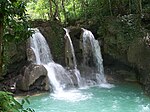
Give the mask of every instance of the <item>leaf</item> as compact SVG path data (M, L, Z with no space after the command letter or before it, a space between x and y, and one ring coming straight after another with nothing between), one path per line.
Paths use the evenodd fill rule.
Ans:
M6 0L0 0L0 3L2 3L6 2Z
M24 98L21 102L22 106L25 102L25 101Z
M30 103L30 102L28 98L30 97L28 95L25 99L25 100L29 105Z

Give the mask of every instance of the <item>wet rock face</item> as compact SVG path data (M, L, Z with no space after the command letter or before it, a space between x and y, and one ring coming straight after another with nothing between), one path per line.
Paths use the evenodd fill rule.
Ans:
M128 54L128 58L129 62L133 64L137 69L138 73L139 71L138 79L139 81L143 86L145 92L150 95L150 48L147 44L143 39L136 39L131 45L129 48Z
M150 95L150 74L148 74L143 86L143 90L144 89L146 94L149 95Z
M36 28L38 28L42 34L45 38L51 50L52 56L53 56L53 60L57 63L62 64L60 65L65 65L65 61L64 56L65 58L64 54L65 55L64 51L65 47L64 49L65 45L64 47L64 33L65 35L63 28L64 27L60 24L62 23L58 23L54 21L45 21L39 20L37 21L33 21L31 22L33 27Z
M30 65L24 68L24 74L22 74L20 75L20 79L18 80L17 85L18 89L25 91L30 91L35 89L38 90L47 90L51 89L49 87L49 83L47 75L47 71L44 66L40 65L30 64Z
M70 29L70 33L69 33L71 38L74 49L75 54L76 58L77 64L78 65L82 64L83 57L82 53L81 42L81 38L80 40L81 36L80 38L81 34L81 28L79 27L68 27L69 31Z
M71 67L69 68L74 69L75 68L75 64L73 60L73 56L72 52L71 45L67 36L66 34L64 38L65 38L65 60L66 66Z
M26 46L26 42L20 44L10 43L9 43L7 47L8 47L7 49L8 51L6 53L9 58L10 58L9 61L9 65L7 66L7 70L6 75L9 75L7 76L11 75L12 77L14 77L18 74L21 69L26 63L26 50L25 52ZM12 75L13 74L13 76Z
M27 52L26 50L27 54L27 60L30 62L34 62L32 63L36 62L36 57L32 48L27 48Z

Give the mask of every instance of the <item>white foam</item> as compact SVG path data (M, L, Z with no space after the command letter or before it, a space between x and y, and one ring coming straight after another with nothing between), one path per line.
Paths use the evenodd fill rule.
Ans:
M150 105L149 104L145 106L143 105L141 106L142 108L140 112L150 112Z
M86 93L81 93L81 91L77 90L70 90L66 91L60 91L62 92L58 91L60 92L56 92L52 94L50 95L52 95L54 99L60 100L64 100L68 102L76 102L86 100L92 98L92 94L87 93L89 94Z
M103 84L99 84L100 89L101 88L105 88L109 89L115 87L113 84L105 83L101 83Z

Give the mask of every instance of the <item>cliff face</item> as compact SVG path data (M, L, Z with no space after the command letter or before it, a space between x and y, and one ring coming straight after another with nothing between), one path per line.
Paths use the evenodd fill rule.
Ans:
M139 81L143 86L144 89L146 93L150 95L150 47L146 42L144 38L142 39L135 39L129 48L127 55L128 55L128 60L132 65L136 67L139 73L138 77L137 77Z

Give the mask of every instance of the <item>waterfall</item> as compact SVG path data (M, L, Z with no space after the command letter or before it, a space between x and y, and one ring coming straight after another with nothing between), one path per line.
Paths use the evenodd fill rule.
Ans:
M93 60L93 62L95 65L97 70L95 71L97 71L96 75L96 79L99 84L104 83L106 83L106 80L104 75L103 60L101 54L101 50L99 44L99 43L95 38L91 31L87 30L83 28L82 27L83 32L82 36L83 42L83 64L86 65L87 65L89 61L92 61L89 58L89 56L92 56Z
M33 29L35 32L30 39L30 46L33 50L35 54L36 58L36 62L34 63L39 64L47 64L51 62L53 62L53 61L50 51L49 47L45 39L41 33L40 33L38 29Z
M66 40L66 44L65 42L66 45L65 50L68 56L69 57L65 56L67 57L65 58L69 58L66 60L70 62L65 62L69 64L68 66L70 66L70 67L73 71L76 76L78 84L79 87L83 87L85 85L85 81L84 80L81 76L79 70L77 68L77 64L75 54L73 45L69 34L69 30L65 28L64 29L66 33L64 37Z
M73 82L70 77L67 73L65 69L60 65L56 63L53 61L51 53L48 45L44 37L36 27L35 29L32 29L36 32L30 37L30 46L33 51L34 51L36 58L35 64L43 65L47 70L49 79L51 84L53 87L54 91L62 91L67 85L68 84L73 85Z

